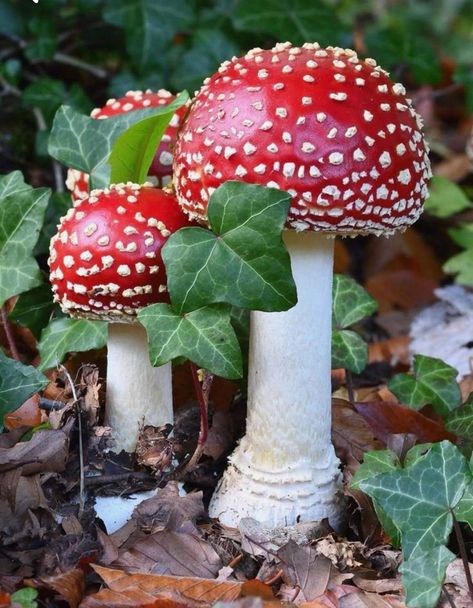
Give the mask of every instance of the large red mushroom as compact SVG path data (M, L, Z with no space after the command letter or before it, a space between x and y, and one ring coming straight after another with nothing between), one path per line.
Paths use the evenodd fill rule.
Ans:
M162 88L155 92L149 89L145 91L128 91L125 96L117 99L113 98L109 99L103 107L92 110L91 117L98 120L105 119L125 113L142 109L167 106L177 98L168 91ZM158 147L149 171L149 177L153 179L158 187L163 187L171 181L172 171L172 153L179 127L187 110L187 106L181 106L173 116L164 134ZM68 169L66 184L72 195L73 201L82 199L87 197L89 192L89 174L75 169Z
M253 312L251 318L247 432L230 460L230 464L210 506L210 513L229 525L237 525L241 517L251 516L272 527L328 517L334 521L340 517L339 497L340 479L338 463L330 440L331 422L331 300L333 253L334 235L391 234L415 222L423 209L430 172L427 146L421 131L421 121L400 83L394 83L373 59L360 60L353 50L305 44L299 49L286 42L269 50L253 49L244 56L227 61L203 85L194 100L176 146L174 160L174 183L179 202L190 215L206 222L208 197L226 180L242 180L288 191L293 197L284 235L298 292L298 305L284 313Z
M165 269L161 256L161 250L171 233L190 223L173 196L148 184L141 186L130 183L114 185L105 190L93 190L87 198L83 199L62 218L57 234L51 240L49 263L51 272L50 277L54 298L70 317L109 321L106 420L111 427L118 448L132 451L135 446L139 425L144 422L158 426L173 421L171 374L170 364L155 368L150 366L145 330L135 321L138 310L152 303L168 301Z

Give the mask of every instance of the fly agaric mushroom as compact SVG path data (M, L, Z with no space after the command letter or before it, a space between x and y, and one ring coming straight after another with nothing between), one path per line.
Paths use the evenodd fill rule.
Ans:
M60 304L63 311L73 317L109 321L106 421L113 429L118 449L133 451L136 442L140 423L144 422L158 426L173 421L171 373L171 363L154 369L150 364L145 331L135 320L138 310L152 303L168 301L165 270L160 251L170 234L190 223L173 196L147 184L140 186L130 183L115 185L103 190L93 190L87 198L77 202L76 206L68 211L58 227L58 232L51 240L49 264L54 300Z
M391 81L373 59L360 60L354 51L308 43L297 49L285 42L269 50L253 49L244 56L224 62L197 93L176 145L174 161L174 181L178 200L189 214L205 222L207 202L212 191L227 180L240 180L286 190L293 196L284 235L298 292L298 305L283 313L251 312L247 433L238 446L211 503L209 512L228 525L237 525L241 517L250 516L272 527L328 517L335 523L340 514L338 461L330 441L331 419L331 298L334 239L334 235L390 234L415 222L423 209L430 169L426 146L421 133L421 122L406 96L403 85Z
M124 97L117 99L113 98L108 100L103 108L95 108L91 113L91 117L99 120L136 110L140 110L153 107L167 106L177 98L163 88L155 92L149 90L143 91L128 91ZM188 106L184 105L175 112L161 140L149 170L149 177L155 178L157 187L162 187L170 182L172 174L172 150L174 146L180 124L187 110ZM73 201L82 199L87 197L89 192L89 174L73 169L68 169L66 185L72 194Z

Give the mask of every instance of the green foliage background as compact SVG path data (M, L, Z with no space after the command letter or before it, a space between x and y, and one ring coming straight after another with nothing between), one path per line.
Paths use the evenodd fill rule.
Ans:
M442 63L448 60L455 65L453 79L466 84L469 98L473 101L473 0L418 0L390 1L366 0L247 0L64 0L3 0L0 4L0 82L2 125L0 136L1 174L16 168L32 171L45 168L52 184L54 175L59 186L60 169L56 166L53 174L46 150L47 137L55 111L63 102L87 113L95 105L102 105L109 96L121 96L130 89L163 87L175 92L187 88L191 94L221 61L255 46L267 47L278 40L288 40L297 44L309 41L355 48L363 54L373 56L397 78L413 86L439 83L442 78Z

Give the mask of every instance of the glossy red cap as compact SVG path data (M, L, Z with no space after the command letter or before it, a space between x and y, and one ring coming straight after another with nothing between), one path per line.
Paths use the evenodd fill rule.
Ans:
M139 186L131 183L114 185L107 189L93 191L66 214L58 227L58 232L51 240L49 261L51 282L55 301L59 303L64 312L75 318L85 318L118 322L132 322L139 309L152 303L168 301L165 270L160 251L171 234L190 223L174 197L149 185Z
M238 180L286 190L292 195L292 204L288 218L287 228L349 234L367 233L389 234L416 221L427 196L427 182L431 174L427 146L421 132L421 120L406 97L404 86L390 80L388 74L371 59L360 60L353 50L328 47L324 50L316 44L305 44L301 49L284 42L269 50L253 49L244 56L227 61L205 82L193 101L187 119L180 132L174 155L174 181L177 198L187 213L205 222L208 196L226 180Z

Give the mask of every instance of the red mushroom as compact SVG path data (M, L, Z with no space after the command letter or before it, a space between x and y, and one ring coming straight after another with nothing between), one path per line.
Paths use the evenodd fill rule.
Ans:
M108 189L92 191L88 197L78 202L62 219L57 233L51 240L49 264L51 281L55 299L66 313L73 317L109 321L107 384L107 422L112 426L118 447L131 451L137 438L139 424L144 420L150 424L161 425L172 421L171 364L156 368L150 366L144 329L134 322L139 309L152 303L168 301L165 270L160 251L170 234L189 223L174 197L148 184L141 186L129 183L114 185Z
M104 119L131 111L154 107L167 106L177 98L165 89L161 89L155 92L148 90L144 92L140 91L128 91L124 97L117 99L109 99L103 107L92 110L91 117L97 119ZM187 110L185 105L176 111L169 124L164 134L149 170L149 176L155 179L157 186L161 187L170 182L172 174L172 152L180 124ZM68 169L66 184L72 195L73 201L82 199L87 197L89 192L89 174L73 169Z
M390 234L418 220L426 196L430 167L420 121L401 84L392 82L386 72L371 59L360 60L354 51L311 44L296 49L286 42L269 50L253 49L244 56L224 62L198 92L178 139L174 159L174 179L177 198L187 213L205 222L209 195L226 180L242 180L288 191L293 196L284 236L290 255L298 293L298 305L284 313L252 312L251 322L247 433L237 448L209 509L227 525L236 525L241 517L251 516L271 526L286 525L305 520L339 517L339 470L330 439L331 294L334 241L326 236L366 234Z

